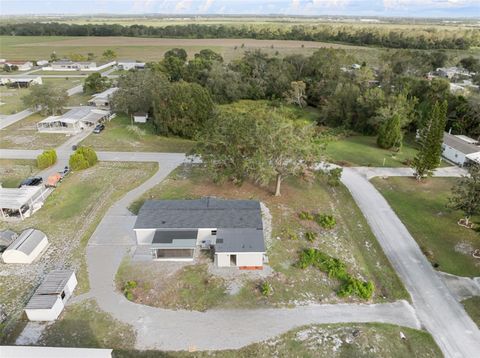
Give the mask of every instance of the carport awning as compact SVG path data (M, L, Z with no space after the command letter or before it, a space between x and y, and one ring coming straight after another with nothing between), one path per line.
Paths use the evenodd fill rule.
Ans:
M20 188L0 188L0 208L5 209L18 210L24 205L28 203L42 191L42 186L25 186Z

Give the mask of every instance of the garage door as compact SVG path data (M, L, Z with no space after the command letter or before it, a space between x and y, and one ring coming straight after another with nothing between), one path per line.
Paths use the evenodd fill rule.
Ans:
M193 257L194 249L157 249L155 250L156 258L159 259L193 259Z

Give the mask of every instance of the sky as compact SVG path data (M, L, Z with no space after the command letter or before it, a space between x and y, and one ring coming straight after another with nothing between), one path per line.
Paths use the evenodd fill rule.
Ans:
M32 0L0 0L0 15L45 14L120 14L124 15L133 14L148 14L203 15L208 14L225 15L234 14L257 15L279 14L286 15L311 15L378 16L397 17L480 17L480 0L175 0Z

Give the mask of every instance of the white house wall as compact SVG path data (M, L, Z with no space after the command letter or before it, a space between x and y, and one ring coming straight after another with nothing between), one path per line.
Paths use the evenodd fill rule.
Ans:
M442 145L443 151L442 155L447 159L459 165L464 165L466 159L465 154L445 144Z
M218 230L215 228L200 228L199 230L198 228L197 239L197 245L202 245L202 241L205 240L210 240L211 244L215 244L216 240L216 236L212 236L211 233L212 230Z
M77 281L75 273L74 272L67 282L65 287L64 290L65 294L65 298L63 300L65 301L69 299L73 293L74 290L77 285L78 282Z
M56 320L64 308L64 305L59 295L52 308L48 309L25 309L26 315L30 321L52 321Z
M155 234L156 229L135 229L136 238L137 240L137 244L141 245L144 244L152 244L153 239Z
M248 253L243 252L241 253L215 253L216 263L218 267L230 267L230 255L236 255L236 267L243 266L263 266L263 253L250 252Z

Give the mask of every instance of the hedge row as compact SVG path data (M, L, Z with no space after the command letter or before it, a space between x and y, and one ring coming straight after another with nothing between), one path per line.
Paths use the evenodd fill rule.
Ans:
M94 150L88 147L80 147L70 156L69 163L71 170L82 170L90 167L96 164L98 160L97 156Z
M37 167L40 169L44 169L49 167L56 163L57 159L57 155L55 150L51 149L53 150L46 150L41 154L37 156Z
M310 266L314 266L320 270L327 273L330 278L335 278L341 281L341 286L337 293L338 295L342 297L354 295L367 300L372 297L374 290L374 284L370 281L362 281L352 276L347 272L345 263L324 253L317 249L310 248L305 250L301 253L298 265L302 270Z

